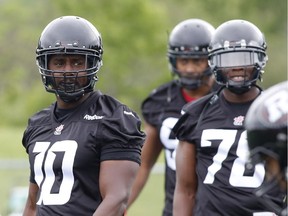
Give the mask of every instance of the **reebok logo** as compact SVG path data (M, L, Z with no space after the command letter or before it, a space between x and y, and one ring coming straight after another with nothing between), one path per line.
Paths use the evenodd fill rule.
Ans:
M97 116L96 114L92 116L87 114L86 114L83 119L88 120L96 120L104 118L104 116Z

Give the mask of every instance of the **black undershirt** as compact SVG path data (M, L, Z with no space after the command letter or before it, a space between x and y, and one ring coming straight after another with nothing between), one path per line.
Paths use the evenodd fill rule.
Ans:
M61 109L57 107L57 104L56 107L54 111L54 114L56 118L59 122L61 122L68 118L72 112L73 113L77 108L77 106L73 108L69 109Z

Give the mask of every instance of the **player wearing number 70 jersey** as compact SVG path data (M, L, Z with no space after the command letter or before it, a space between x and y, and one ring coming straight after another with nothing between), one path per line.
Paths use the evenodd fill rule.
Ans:
M244 126L245 117L248 109L254 100L261 93L261 89L256 85L256 81L261 78L262 70L267 61L266 50L266 45L263 35L255 25L247 21L241 20L232 20L222 24L216 29L211 41L209 55L209 63L215 75L217 83L223 86L216 94L210 94L183 107L184 113L173 129L177 137L180 141L176 152L176 187L174 197L173 211L174 215L189 216L193 215L200 216L245 216L260 215L268 209L258 201L253 191L261 185L264 179L265 172L263 164L257 164L249 170L246 166L248 151L246 133ZM277 200L277 192L273 196Z

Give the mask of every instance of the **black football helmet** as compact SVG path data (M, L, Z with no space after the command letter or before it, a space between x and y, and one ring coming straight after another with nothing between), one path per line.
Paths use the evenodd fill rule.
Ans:
M266 171L268 168L269 158L277 161L281 172L279 175L282 179L280 181L285 183L287 187L288 174L287 165L287 136L288 114L288 81L284 81L264 91L252 104L246 116L245 122L245 126L247 130L247 137L250 154L250 160L254 165L260 162L266 163ZM287 215L287 200L280 206L275 204L267 194L271 190L275 187L281 188L287 198L287 188L280 187L279 182L276 178L271 178L266 180L260 188L255 191L255 194L268 206L279 215Z
M261 80L262 73L268 59L266 52L267 47L263 33L253 24L244 20L231 20L222 24L216 29L211 41L209 48L209 63L211 68L215 75L216 81L219 85L225 86L234 93L241 94L249 90L254 83L259 79ZM232 68L253 68L252 78L248 80L244 78L244 81L236 82L227 78L227 70Z
M193 78L182 77L176 67L176 59L180 57L181 58L208 58L208 49L213 33L215 29L212 25L205 21L200 19L188 19L181 22L175 26L169 36L168 47L168 54L169 66L173 74L177 79L177 83L183 87L189 89L195 89L202 85L203 79L206 76L211 76L212 74L209 66L200 76Z
M72 16L65 16L58 18L49 23L43 31L39 39L36 51L36 60L46 91L54 93L67 103L79 100L85 93L93 91L94 86L97 80L97 73L102 65L102 60L103 48L101 35L95 27L88 21L80 17ZM86 69L82 71L53 71L48 68L48 62L52 55L81 55L85 57L85 61ZM62 72L64 83L61 87L57 86L55 79L55 72ZM77 78L86 77L87 81L86 85L80 87L76 85ZM85 72L85 75L79 75L80 72ZM74 79L74 84L70 81ZM68 80L69 75L69 82Z

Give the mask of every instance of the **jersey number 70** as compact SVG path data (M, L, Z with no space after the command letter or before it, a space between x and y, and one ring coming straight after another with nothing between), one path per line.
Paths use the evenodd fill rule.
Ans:
M256 164L253 176L244 176L245 169L249 152L247 140L246 130L240 136L236 151L237 158L234 160L229 178L229 182L232 186L237 187L246 187L255 188L259 187L262 183L264 179L265 173L264 164ZM201 148L206 147L210 147L212 144L211 140L221 140L217 152L213 158L213 163L208 167L208 171L204 181L205 184L213 184L216 173L221 169L223 161L226 159L231 148L235 141L237 133L237 130L215 129L207 129L202 132L201 143Z

